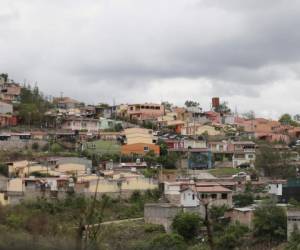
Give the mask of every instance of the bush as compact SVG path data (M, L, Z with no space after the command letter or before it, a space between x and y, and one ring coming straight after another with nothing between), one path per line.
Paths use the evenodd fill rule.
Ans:
M254 197L252 193L243 193L245 194L241 194L235 195L233 197L233 202L236 207L243 207L248 206L252 204L253 204L254 200Z
M285 211L281 207L277 207L275 203L270 200L266 200L263 204L255 210L253 223L254 225L254 236L263 241L272 242L270 241L278 242L286 240L286 236L287 220Z
M146 233L161 232L161 233L165 232L165 230L163 226L161 225L149 224L145 224L144 226L144 230Z
M198 234L201 226L201 219L199 215L195 213L186 213L182 212L178 214L177 214L173 220L172 227L174 231L175 232L182 236L185 240L191 240L195 238Z
M238 223L237 224L233 224L227 227L220 237L217 239L216 244L216 249L219 250L233 250L235 249L242 244L242 242L241 238L248 232L248 228L245 226Z
M183 237L177 234L161 234L152 239L149 245L149 249L168 250L184 250L186 249L186 245L184 242L184 241Z
M54 145L51 145L51 151L54 153L59 153L59 152L63 151L63 150L62 146L56 143L52 144Z
M31 148L33 149L31 150L38 151L39 149L39 144L36 142L33 143Z

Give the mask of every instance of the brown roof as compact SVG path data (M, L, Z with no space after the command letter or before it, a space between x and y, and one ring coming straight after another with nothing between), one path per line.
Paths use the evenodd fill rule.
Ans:
M201 187L197 186L196 189L197 192L204 193L231 193L232 191L220 185L218 186L207 186Z

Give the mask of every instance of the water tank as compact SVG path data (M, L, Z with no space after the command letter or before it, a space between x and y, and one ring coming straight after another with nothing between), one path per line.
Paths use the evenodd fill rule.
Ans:
M215 108L219 107L220 105L220 98L218 97L213 97L212 100L212 107Z

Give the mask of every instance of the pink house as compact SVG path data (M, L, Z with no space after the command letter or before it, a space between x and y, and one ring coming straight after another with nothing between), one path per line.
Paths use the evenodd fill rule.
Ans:
M205 112L205 114L206 118L210 120L211 122L216 123L221 123L221 115L219 113L212 111L209 111Z

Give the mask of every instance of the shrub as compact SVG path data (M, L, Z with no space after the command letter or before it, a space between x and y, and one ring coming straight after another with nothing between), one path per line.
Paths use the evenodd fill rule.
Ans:
M177 214L174 219L172 225L173 230L180 235L186 240L191 240L195 238L198 234L200 229L201 223L201 219L199 215L195 213L186 213L182 212L178 214Z

